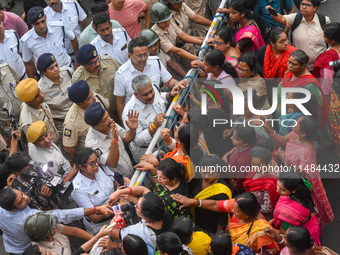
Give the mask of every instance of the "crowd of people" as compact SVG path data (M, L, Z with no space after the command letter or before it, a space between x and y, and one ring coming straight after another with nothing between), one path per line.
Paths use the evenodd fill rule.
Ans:
M92 3L90 13L76 0L23 1L25 12L21 17L9 11L0 10L0 107L0 191L0 230L6 252L11 255L66 255L91 254L101 254L152 255L157 254L180 255L186 254L203 255L282 254L287 255L314 254L320 250L323 226L334 220L334 215L320 176L320 151L335 150L340 157L340 83L335 79L340 63L340 25L319 12L320 0L273 0L269 1L229 0L222 9L215 0L97 0ZM206 34L216 13L223 18L219 27ZM197 68L197 81L189 84L187 73L192 68ZM147 172L143 183L131 183L137 172ZM206 55L200 56L202 42L207 42ZM166 116L170 106L176 116ZM187 93L180 102L177 95ZM216 121L223 121L224 125L216 125Z

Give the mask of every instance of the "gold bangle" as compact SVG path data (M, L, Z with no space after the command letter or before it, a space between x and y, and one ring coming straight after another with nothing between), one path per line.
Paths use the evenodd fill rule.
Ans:
M153 130L157 130L157 127L153 124L155 123L151 123L151 126L155 129Z

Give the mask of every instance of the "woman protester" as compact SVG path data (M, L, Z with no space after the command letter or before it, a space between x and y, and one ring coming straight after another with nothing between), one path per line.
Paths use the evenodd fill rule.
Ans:
M297 170L301 171L312 186L312 191L313 200L317 209L317 216L319 220L320 226L333 221L334 217L332 209L330 205L323 185L321 179L319 171L312 171L317 167L316 160L316 141L315 141L318 128L316 121L310 116L301 116L296 125L291 133L285 136L281 136L274 131L266 124L264 126L267 131L274 141L284 148L285 146L285 152L281 149L278 150L277 155L284 164L292 165Z
M157 247L160 255L194 255L192 251L186 245L182 244L178 236L175 234L171 232L167 232L160 234L157 238Z
M319 226L317 218L315 214L311 190L312 190L312 186L306 179L302 178L295 172L281 172L278 177L277 188L280 197L274 210L274 224L275 228L280 230L280 233L284 234L290 226L304 226L310 233L312 238L317 245L320 245L319 234Z
M230 213L233 212L233 216L229 222L228 229L233 243L238 243L252 248L254 252L256 252L262 249L269 249L273 251L281 250L276 242L276 241L262 233L267 227L272 228L268 222L260 212L259 209L259 205L255 196L250 193L244 193L239 195L234 199L216 201L214 200L201 200L191 199L177 194L173 196L173 199L183 204L183 207L190 206L196 206L217 212L226 212Z
M316 59L314 64L313 75L317 78L319 78L323 92L327 101L328 105L330 105L331 97L331 90L333 82L334 68L329 66L330 61L336 61L340 59L340 23L335 22L333 23L326 24L324 28L323 28L325 40L330 47L324 52L319 55Z
M297 49L289 44L289 39L283 28L279 27L272 27L269 33L269 44L261 47L257 53L256 57L260 66L263 71L263 77L267 79L271 79L278 78L280 82L283 77L284 77L287 70L287 62L289 57L291 53Z
M223 161L217 156L213 154L205 155L199 163L201 178L200 178L190 194L190 197L197 199L224 200L232 198L232 193L226 182L222 177L219 172L211 170L211 166L218 166L223 167ZM216 231L225 229L228 220L228 214L215 212L210 211L202 208L196 207L193 212L193 217L197 225L205 231L212 234L218 232Z
M251 7L249 5L249 1L245 0L235 0L231 2L229 10L229 17L232 23L236 24L235 27L236 32L235 37L236 42L242 53L246 52L250 52L257 51L265 44L258 26L255 21L252 17L251 11Z

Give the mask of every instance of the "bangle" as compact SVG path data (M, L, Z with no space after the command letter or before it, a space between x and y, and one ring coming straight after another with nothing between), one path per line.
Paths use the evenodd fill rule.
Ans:
M157 130L153 128L151 124L149 127L152 133L153 131L153 133Z
M119 141L120 140L113 141L115 140L111 139L111 143L118 143Z
M202 200L200 198L199 201L200 202L198 207L201 207L202 205Z
M177 81L175 81L173 85L173 87L179 82Z
M129 195L132 195L133 192L131 187L126 187L129 189L130 193Z
M276 133L275 129L272 135L268 135L271 137L273 137Z
M196 199L196 203L195 207L197 207L199 203L199 199Z
M276 243L281 244L285 241L285 238L283 234L280 234L280 235L282 238L283 239L279 242Z
M153 177L158 177L158 174L157 173L154 175L151 174L151 170L150 172L150 176Z
M155 123L151 123L152 128L155 130L157 130L157 127L153 124Z
M93 214L97 214L97 208L95 207L93 207Z
M168 146L172 144L172 138L171 141L168 143L165 141L166 146Z

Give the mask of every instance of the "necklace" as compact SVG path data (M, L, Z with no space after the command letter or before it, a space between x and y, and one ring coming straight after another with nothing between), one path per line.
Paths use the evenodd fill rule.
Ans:
M237 29L239 30L245 26L249 21L251 19L247 19L247 21L240 27Z

